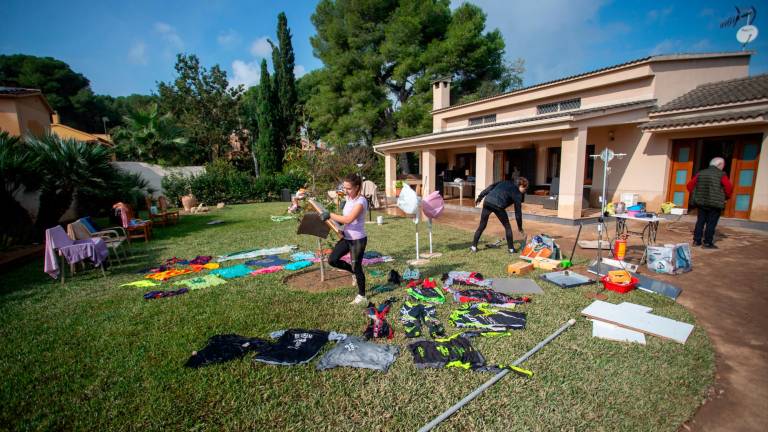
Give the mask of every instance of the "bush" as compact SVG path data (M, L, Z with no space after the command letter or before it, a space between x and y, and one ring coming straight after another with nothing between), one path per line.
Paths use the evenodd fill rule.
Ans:
M102 216L108 214L115 202L122 202L128 204L134 209L138 210L146 207L145 196L154 192L146 180L136 173L130 173L116 168L112 175L104 180L104 184L99 187L84 187L77 190L76 195L76 207L79 215Z

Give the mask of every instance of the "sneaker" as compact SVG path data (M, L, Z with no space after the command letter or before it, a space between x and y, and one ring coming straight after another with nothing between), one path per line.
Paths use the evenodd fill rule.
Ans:
M476 246L471 246L470 248L470 252L473 253L477 253L477 249L478 250Z
M703 247L705 249L719 249L716 245L709 243L711 244L704 244Z
M702 246L702 242L698 241L693 241L693 246Z
M366 297L362 296L358 294L359 295L356 295L355 299L349 303L354 305L367 303L367 301Z
M509 249L509 253L511 254L515 254L518 252L513 248L511 249Z

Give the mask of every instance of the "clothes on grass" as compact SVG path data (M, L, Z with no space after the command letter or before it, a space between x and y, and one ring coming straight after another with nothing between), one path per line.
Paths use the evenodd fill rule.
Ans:
M366 251L364 254L364 258L371 259L382 257L384 256L379 252L375 251Z
M433 279L424 279L423 281L417 280L408 282L406 293L417 300L432 303L439 303L441 304L445 302L445 296L443 290L437 287L437 282Z
M384 284L375 285L370 291L375 294L393 291L398 286L390 283L386 283Z
M459 285L486 287L490 287L492 284L492 280L483 278L482 274L477 272L455 271L451 271L443 275L443 286L446 290L452 287L454 284Z
M260 348L254 360L256 362L278 365L294 365L306 363L316 356L325 344L330 340L343 340L348 335L318 330L293 329L275 331L269 336L277 341Z
M380 256L382 257L370 258L362 258L362 265L365 266L375 265L378 264L393 261L393 258L389 256ZM346 255L341 259L349 263L351 260L350 256Z
M420 273L418 269L412 268L409 267L404 270L402 277L403 280L416 280L420 279Z
M222 268L211 271L210 275L211 274L219 276L228 279L236 278L245 276L250 274L253 270L247 266L243 264L239 264L231 267Z
M387 314L389 313L391 306L396 300L395 298L390 298L381 303L377 308L374 303L369 303L366 312L369 322L363 334L366 340L378 338L383 338L392 339L394 336L394 330L387 320Z
M363 268L363 258L367 242L367 237L355 240L340 239L336 244L328 259L328 263L332 266L349 272L355 275L355 279L357 286L359 295L365 296L365 274ZM351 262L345 261L341 258L348 253L354 258Z
M339 367L343 367L366 368L386 372L390 366L394 363L399 353L399 348L394 345L385 345L368 342L354 336L350 336L341 340L319 360L316 366L317 370L324 370Z
M294 245L286 245L280 247L260 249L256 249L236 252L226 255L220 256L215 260L219 263L234 260L256 258L264 256L286 254L298 248Z
M186 286L193 290L206 288L219 285L227 283L226 281L218 276L211 274L201 276L176 282L174 284Z
M186 265L190 263L189 260L188 260L181 258L176 257L172 257L165 260L163 263L164 266L172 266L180 264L182 265Z
M257 275L273 273L283 270L283 266L269 266L271 267L267 267L261 268L251 272L251 275Z
M206 264L191 264L190 263L189 268L195 272L198 272L204 270L214 270L220 268L220 264L216 263L208 263Z
M436 309L434 305L427 305L406 301L400 310L400 322L404 325L406 338L422 337L422 325L427 327L431 337L444 336L445 332L444 327L436 317Z
M449 337L432 340L424 340L411 343L408 347L413 357L414 365L418 368L441 368L456 367L464 369L478 370L485 366L486 361L482 354L473 347L468 339L458 334Z
M347 200L343 208L342 214L345 216L351 213L356 205L362 205L362 210L355 219L343 227L344 239L349 240L357 240L368 237L365 231L365 217L368 210L368 202L366 198L359 194L356 198Z
M270 216L271 221L274 222L282 222L294 219L296 219L296 216L290 215L284 215L278 216L272 215L274 216Z
M451 290L454 296L454 300L461 303L486 303L501 307L514 307L515 305L530 302L530 298L526 297L514 297L501 293L495 291L491 289L467 289L463 290Z
M171 269L155 273L146 274L145 278L161 281L164 281L177 276L192 273L192 270L188 269Z
M287 264L283 267L285 270L294 271L309 267L313 264L311 261L307 260L302 260L304 261L298 261Z
M485 303L472 303L463 305L451 313L449 321L457 327L462 328L474 329L486 332L504 332L512 330L524 329L526 324L526 313L514 312Z
M315 258L315 254L311 252L299 252L292 254L290 257L291 261L301 261L310 260L314 258Z
M193 265L204 265L208 264L211 260L213 256L200 256L198 255L197 257L189 261L188 264Z
M195 368L215 363L221 363L243 357L247 352L257 350L265 347L269 345L269 341L259 338L249 338L234 334L226 334L212 336L205 347L199 351L195 351L187 361L185 367Z
M392 269L389 273L388 279L387 283L395 285L400 285L402 281L402 279L400 275L396 270Z
M109 254L107 244L100 238L91 238L84 240L71 240L62 227L58 226L46 230L45 237L45 248L44 271L53 278L58 278L59 274L59 263L57 257L57 253L64 257L67 263L73 264L87 259L97 267L102 265L107 259Z
M290 262L289 260L282 259L275 255L271 255L257 260L253 260L247 261L243 264L250 266L257 267L264 267L281 266Z
M119 285L122 286L127 286L143 288L152 287L160 285L159 283L144 279L145 280L141 280L123 284Z
M171 266L159 265L161 266L147 268L140 270L137 272L138 274L157 273L163 272L167 270L174 268Z
M182 289L163 291L164 290L155 291L151 291L144 294L144 299L148 300L153 299L169 297L175 296L187 293L190 290L187 288L180 288Z

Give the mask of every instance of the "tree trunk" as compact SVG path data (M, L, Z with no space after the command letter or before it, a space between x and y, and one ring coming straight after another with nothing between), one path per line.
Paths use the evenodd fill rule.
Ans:
M259 172L258 161L256 157L255 151L252 149L251 153L254 165L254 173L256 178L260 177L259 176Z

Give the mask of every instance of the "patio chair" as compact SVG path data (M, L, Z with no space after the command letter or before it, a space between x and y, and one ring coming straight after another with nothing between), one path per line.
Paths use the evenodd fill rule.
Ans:
M143 238L145 242L148 242L151 237L152 225L152 220L146 220L134 219L132 211L127 204L120 202L114 205L113 204L113 209L119 213L121 219L122 225L126 232L129 239L139 238Z
M44 271L54 278L61 276L61 283L64 284L65 278L65 263L69 264L72 276L75 272L75 265L86 260L90 261L97 267L101 267L102 275L106 278L104 267L109 255L106 244L101 238L91 238L83 240L73 240L69 238L63 228L58 225L54 227L46 230L46 238Z
M169 210L168 202L167 198L163 196L158 196L158 204L160 212L159 214L161 215L165 223L171 222L175 224L179 221L179 210Z
M128 240L126 236L121 236L114 230L103 231L95 233L91 233L81 219L67 225L67 233L71 240L84 240L92 238L101 238L107 245L108 249L112 251L119 264L123 264L122 263L118 249L122 247L124 256L127 260L128 257L126 249Z

